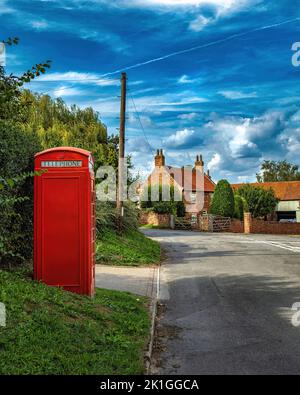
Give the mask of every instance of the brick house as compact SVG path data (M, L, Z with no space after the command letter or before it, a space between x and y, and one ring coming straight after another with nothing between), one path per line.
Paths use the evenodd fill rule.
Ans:
M274 215L274 219L278 221L294 221L300 223L300 181L288 181L284 182L275 182L253 183L249 184L256 187L261 187L267 190L272 188L275 194L279 201L276 207ZM233 191L246 184L232 184Z
M172 185L183 193L183 200L185 204L186 210L189 215L195 215L201 212L206 212L209 210L211 199L215 189L215 185L208 171L204 174L204 163L201 155L196 157L194 166L191 166L179 168L166 165L165 161L165 157L162 149L157 150L154 160L155 162L155 167L152 173L148 177L146 182L144 185L155 185L157 184L162 185ZM198 192L203 192L203 201L199 204Z

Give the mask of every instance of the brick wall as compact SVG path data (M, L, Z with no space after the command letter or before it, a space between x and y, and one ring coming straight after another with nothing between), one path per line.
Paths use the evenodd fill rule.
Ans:
M171 227L170 226L170 215L168 214L160 214L152 212L142 211L140 217L140 225L152 225L167 228Z
M265 221L256 219L252 219L251 229L251 233L262 234L281 234L300 235L300 223L281 223L273 221Z
M280 223L276 221L266 221L258 219L251 218L251 215L248 213L244 213L244 222L234 219L231 220L231 226L229 232L235 233L262 234L275 234L300 235L300 223Z
M233 233L244 233L244 222L237 219L231 219L230 230L229 228L228 232Z

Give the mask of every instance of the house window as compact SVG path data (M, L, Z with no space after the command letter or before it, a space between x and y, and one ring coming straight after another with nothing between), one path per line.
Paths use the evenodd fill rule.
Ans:
M197 198L197 194L195 193L191 193L190 196L191 202L192 204L196 203Z

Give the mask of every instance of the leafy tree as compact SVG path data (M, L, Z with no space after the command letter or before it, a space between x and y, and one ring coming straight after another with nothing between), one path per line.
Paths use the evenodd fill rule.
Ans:
M1 177L0 190L1 222L0 229L0 259L2 262L9 257L13 259L27 258L31 257L32 251L32 219L33 197L33 177L29 177L19 176L22 174L32 175L34 154L41 149L38 140L32 131L29 130L25 132L22 128L22 122L29 103L22 99L22 89L24 84L44 73L50 66L50 61L43 63L37 64L20 76L10 75L6 75L4 67L0 67L0 179ZM8 45L15 45L19 43L19 38L10 38L4 42Z
M239 195L234 195L234 201L235 205L234 210L234 218L236 218L240 220L243 220L244 212L244 203L242 197Z
M210 209L210 214L218 215L226 217L233 217L234 211L234 195L231 186L227 180L220 180L217 184L213 197Z
M6 75L4 67L0 66L0 120L10 120L20 121L24 110L28 103L22 101L21 96L21 89L25 83L27 83L39 76L45 73L47 69L51 67L51 62L52 61L48 60L43 63L39 63L35 65L20 76L16 76L12 74ZM2 42L9 46L13 45L17 45L19 43L19 39L17 38L10 38L7 40Z
M256 218L265 217L269 214L273 213L278 202L278 201L272 188L266 190L260 187L256 187L249 184L245 184L237 190L237 194L243 198L244 198L247 203L250 212L251 212L252 216Z
M165 185L165 188L170 188L170 201L163 201L163 186L159 184L158 195L158 201L151 201L151 187L150 185L144 189L142 196L141 207L146 209L150 209L157 213L164 214L171 214L176 215L179 217L185 217L185 206L183 201L174 201L175 190L173 184L169 187Z
M256 174L257 180L259 182L268 182L287 181L291 181L300 180L300 175L299 166L294 164L289 163L285 160L281 161L264 161L262 165L261 164L261 169L260 173Z
M242 221L243 221L245 212L249 212L249 209L248 204L245 198L244 197L237 194L235 194L234 197L235 202L234 217Z

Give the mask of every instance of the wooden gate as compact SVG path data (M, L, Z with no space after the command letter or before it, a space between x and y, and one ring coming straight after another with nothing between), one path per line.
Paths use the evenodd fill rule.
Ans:
M224 232L229 230L231 222L231 218L230 217L214 216L213 217L213 232Z
M201 231L212 232L224 232L229 230L230 228L231 222L231 218L229 217L225 217L208 214L204 214L199 217L199 227Z

